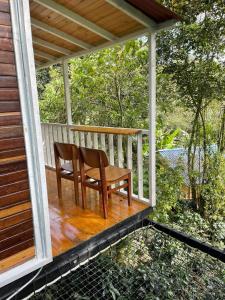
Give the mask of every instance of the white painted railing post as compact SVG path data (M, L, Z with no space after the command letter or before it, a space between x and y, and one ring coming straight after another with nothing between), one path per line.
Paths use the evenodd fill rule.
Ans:
M142 132L139 132L137 136L137 166L138 184L138 195L139 199L142 199L143 197L143 149L142 136Z
M153 208L156 204L156 149L156 134L155 136L156 128L156 34L152 32L149 36L149 75L148 79L149 87L149 194L150 204Z
M64 96L66 109L67 125L72 125L72 117L71 98L70 85L69 76L69 72L68 61L66 60L64 60L62 64L63 71L64 89ZM70 144L71 143L73 143L73 136L72 132L68 129L68 135Z

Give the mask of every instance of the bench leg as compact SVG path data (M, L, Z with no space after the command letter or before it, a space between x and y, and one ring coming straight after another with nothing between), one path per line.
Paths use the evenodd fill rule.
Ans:
M132 205L132 201L131 186L131 173L128 174L128 180L127 178L128 184L128 189L127 193L128 199L128 205L131 206Z

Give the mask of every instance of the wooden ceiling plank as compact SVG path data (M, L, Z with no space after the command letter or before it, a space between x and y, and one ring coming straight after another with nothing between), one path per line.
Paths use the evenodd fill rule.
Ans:
M42 39L35 37L33 39L33 43L44 47L55 51L65 55L67 55L71 54L71 50L70 52L69 50L62 47L56 45L52 43L46 41Z
M107 40L112 41L117 39L117 37L108 31L88 20L76 13L66 8L66 7L51 0L35 0L33 1L55 12L76 23L85 28L106 39Z
M93 46L91 45L86 43L66 33L51 26L36 19L32 18L31 19L32 26L33 26L42 30L46 32L56 36L68 42L80 47L84 49L89 49Z
M115 7L121 11L146 27L150 29L149 30L153 32L156 30L157 24L147 16L139 10L127 2L126 2L123 0L104 0L108 3Z

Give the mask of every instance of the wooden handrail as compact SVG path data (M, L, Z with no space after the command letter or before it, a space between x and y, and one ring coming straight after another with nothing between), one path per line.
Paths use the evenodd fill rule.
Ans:
M103 133L107 134L111 134L128 135L135 135L142 132L142 130L140 129L126 128L108 127L95 126L79 125L74 125L76 126L71 126L71 130L73 131L84 132Z

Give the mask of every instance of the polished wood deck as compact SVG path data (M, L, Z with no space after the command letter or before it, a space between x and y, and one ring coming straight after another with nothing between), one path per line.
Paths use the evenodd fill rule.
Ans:
M49 206L53 257L61 254L96 235L101 232L126 219L129 217L134 215L148 207L146 204L132 200L132 207L129 207L126 198L117 194L112 194L112 199L109 200L108 208L108 219L103 219L102 207L99 202L98 193L93 190L87 189L87 207L85 210L78 206L75 205L73 182L68 180L62 180L63 188L63 198L61 202L59 202L57 194L56 175L54 171L46 169ZM5 271L28 260L34 256L34 246L24 251L22 251L5 259L0 261L0 273Z
M101 232L126 219L131 216L134 215L148 207L146 204L133 200L131 208L128 206L127 199L117 194L113 194L111 200L110 198L108 206L109 208L108 219L104 219L98 197L98 193L93 190L88 190L87 197L87 207L84 211L80 206L76 206L74 197L73 182L63 179L63 198L61 204L59 201L57 195L56 177L54 171L47 170L47 180L50 216L53 257L61 254Z

